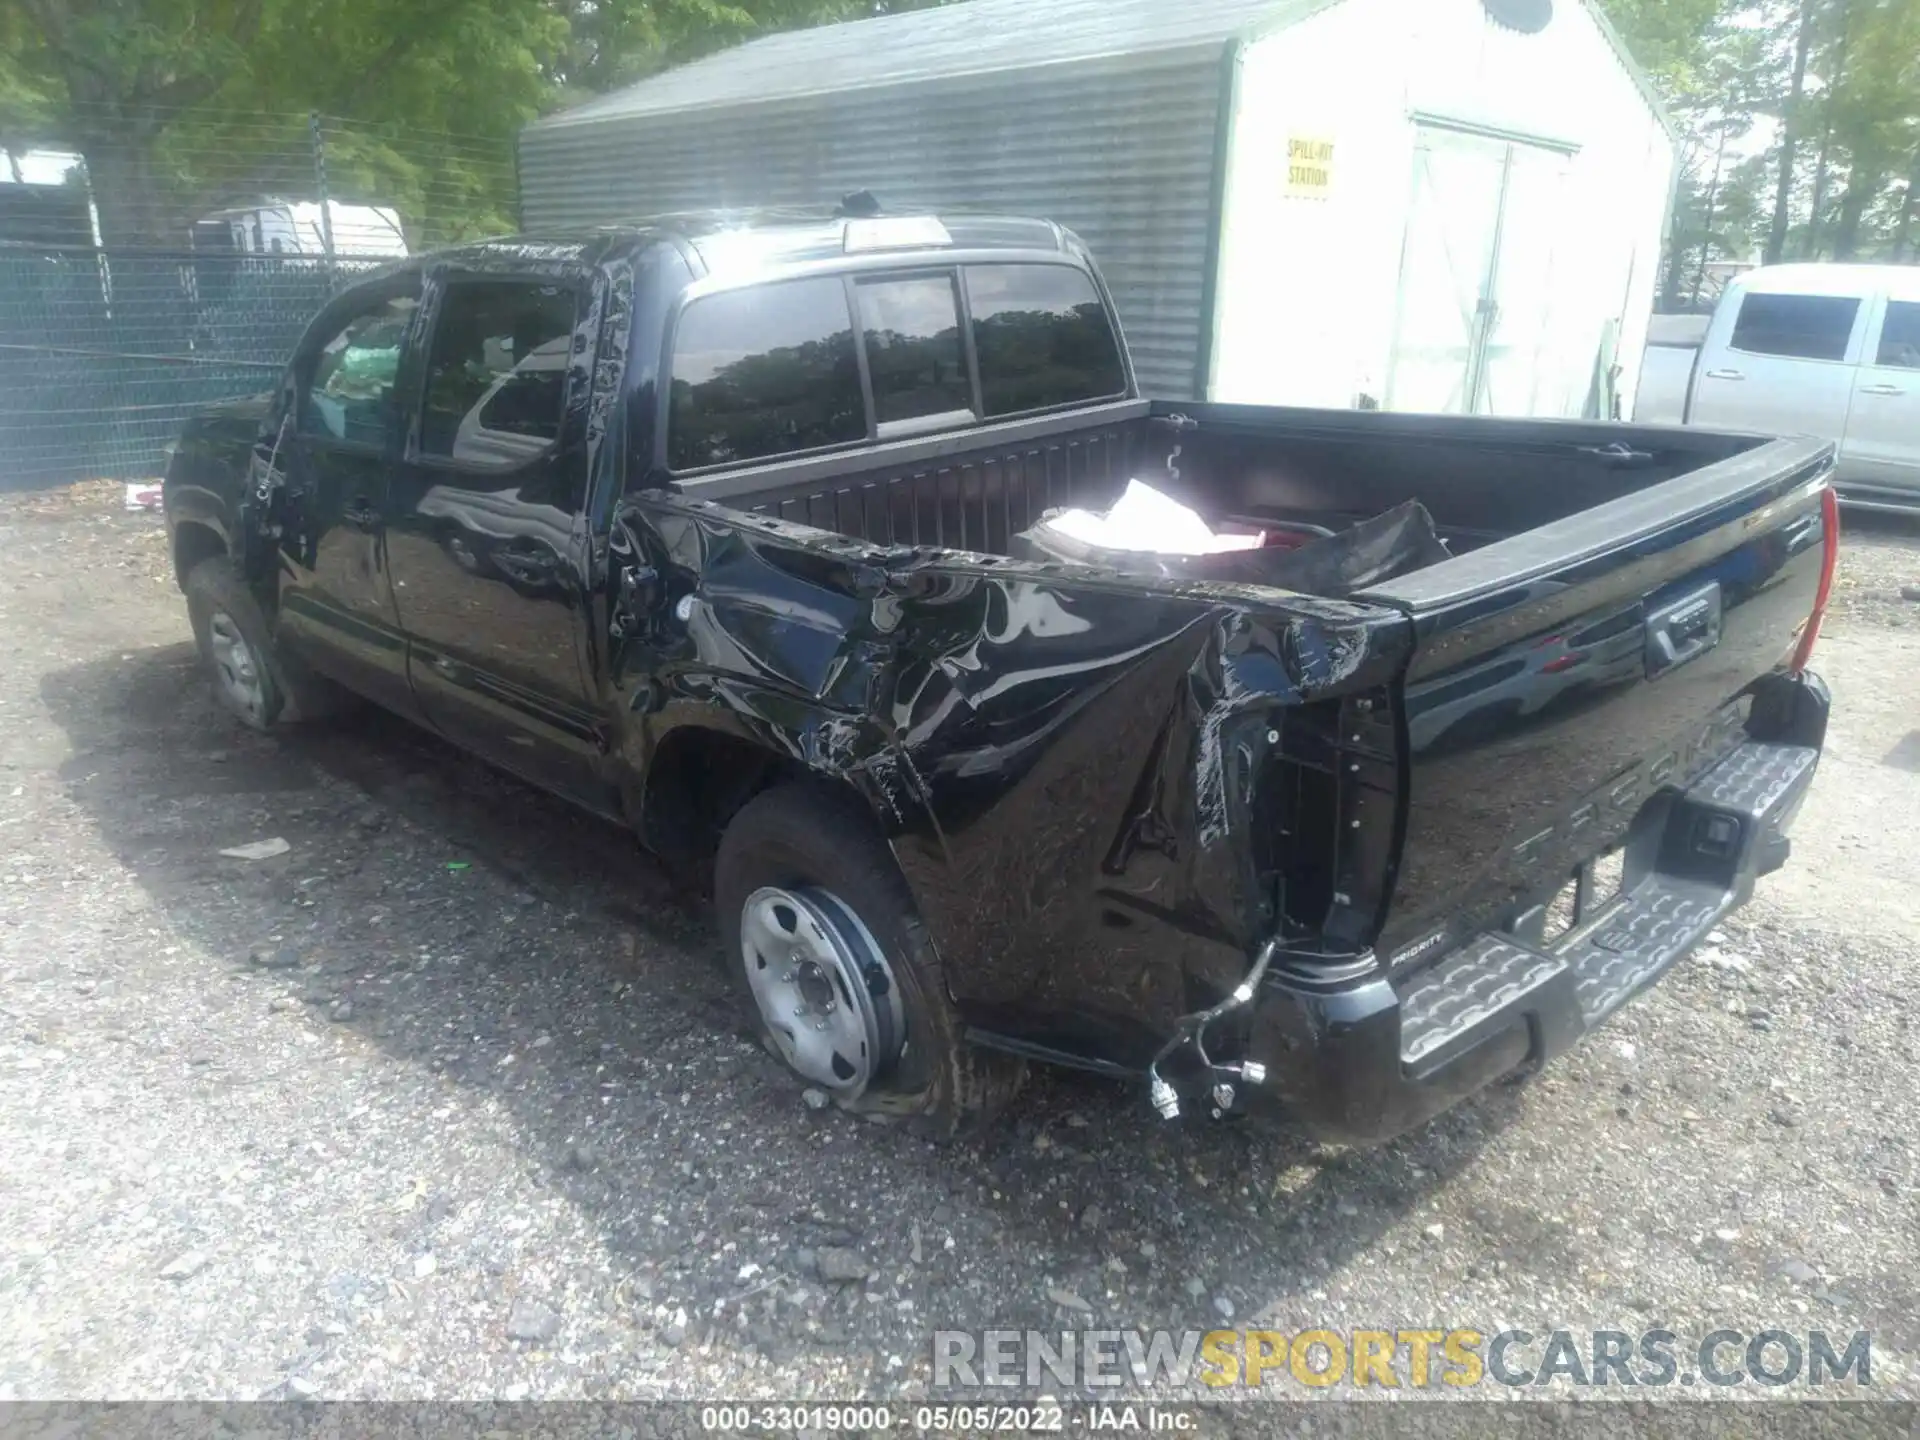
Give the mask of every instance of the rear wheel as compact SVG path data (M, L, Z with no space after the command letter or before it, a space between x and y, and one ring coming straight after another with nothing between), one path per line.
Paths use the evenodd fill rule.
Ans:
M189 574L184 589L197 646L223 708L252 729L265 731L282 725L323 718L350 706L351 699L346 692L277 652L266 617L226 556L203 559Z
M792 784L760 795L737 814L722 840L715 868L715 898L728 966L749 1004L751 1018L768 1047L794 1074L852 1112L900 1117L936 1139L974 1132L992 1120L1014 1096L1025 1073L1022 1061L969 1046L946 991L940 965L890 851L859 804L822 786Z
M896 1062L903 1047L905 1029L898 982L880 946L857 916L832 892L814 885L793 887L765 886L748 896L740 909L740 951L746 982L762 1028L778 1054L800 1076L844 1100L857 1101L880 1074Z

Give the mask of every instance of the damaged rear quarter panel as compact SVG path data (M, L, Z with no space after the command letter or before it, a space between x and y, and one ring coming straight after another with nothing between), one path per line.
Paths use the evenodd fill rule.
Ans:
M1172 582L947 551L886 548L657 491L629 503L615 532L662 577L647 631L618 647L615 684L630 697L636 770L681 725L724 729L863 793L887 833L942 958L950 990L977 1024L1067 1046L1135 1051L1162 1020L1192 1007L1191 995L1236 984L1264 924L1247 832L1279 709L1392 684L1406 663L1411 635L1396 612L1251 588Z

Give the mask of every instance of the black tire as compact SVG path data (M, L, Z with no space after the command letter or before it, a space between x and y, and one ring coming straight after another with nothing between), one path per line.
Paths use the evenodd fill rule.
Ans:
M244 724L259 731L329 718L352 707L353 698L345 691L279 651L260 605L226 556L215 556L199 562L189 573L184 587L196 645L222 707ZM223 680L214 636L223 617L246 643L258 688L258 703L243 702Z
M1024 1061L970 1046L947 993L940 962L892 854L858 799L818 784L788 784L759 795L738 813L723 836L715 865L714 896L726 964L753 1028L778 1056L748 985L741 936L742 911L747 899L762 887L819 887L851 909L883 951L900 990L906 1035L898 1060L875 1076L861 1096L840 1104L851 1112L897 1118L925 1137L948 1142L985 1129L1013 1099L1026 1075Z

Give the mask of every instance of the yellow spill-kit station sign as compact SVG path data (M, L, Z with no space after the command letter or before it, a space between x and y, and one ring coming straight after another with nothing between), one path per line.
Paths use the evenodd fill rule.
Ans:
M1307 137L1293 137L1288 140L1288 173L1285 194L1293 198L1326 199L1331 191L1336 146L1331 139Z

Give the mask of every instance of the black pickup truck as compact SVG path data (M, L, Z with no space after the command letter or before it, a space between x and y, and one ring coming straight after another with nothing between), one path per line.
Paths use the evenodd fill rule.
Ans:
M165 481L173 556L200 646L226 705L264 729L364 696L632 830L667 863L712 885L728 964L769 1047L839 1104L954 1134L997 1112L1034 1060L1138 1082L1163 1113L1237 1114L1272 1101L1326 1137L1374 1141L1405 1130L1494 1079L1543 1064L1660 976L1788 856L1785 835L1823 749L1828 691L1808 669L1839 543L1828 444L1690 430L1155 402L1141 397L1100 276L1074 236L1040 220L827 213L696 218L490 243L410 261L343 292L314 322L275 393L191 420ZM1103 508L1138 478L1214 520L1341 538L1417 500L1440 551L1415 569L1307 588L1185 565L1119 552L1066 561L1022 542L1056 507Z

